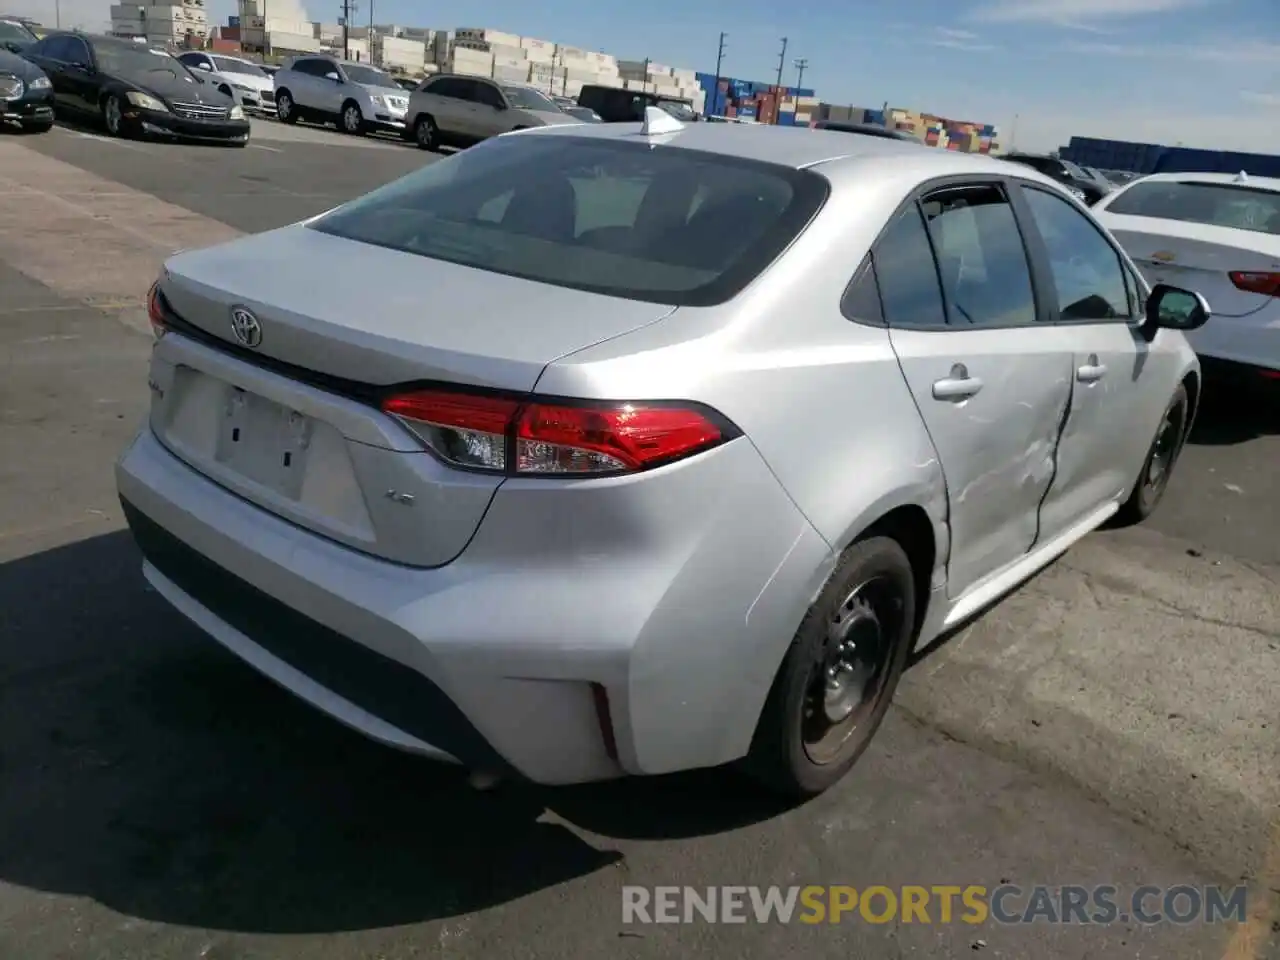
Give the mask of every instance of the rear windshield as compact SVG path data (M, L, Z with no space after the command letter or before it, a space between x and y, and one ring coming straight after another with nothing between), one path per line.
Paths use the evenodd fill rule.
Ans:
M1280 193L1240 185L1185 181L1147 181L1134 184L1115 198L1105 209L1113 214L1175 220L1244 230L1280 236Z
M827 181L815 173L698 151L570 136L522 135L496 138L421 169L316 220L309 227L339 237L527 279L630 299L677 305L711 305L729 300L789 245L819 209L827 196Z

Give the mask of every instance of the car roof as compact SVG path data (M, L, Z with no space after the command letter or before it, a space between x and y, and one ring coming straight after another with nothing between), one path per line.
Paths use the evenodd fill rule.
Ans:
M1141 178L1143 183L1160 182L1191 182L1207 184L1236 185L1276 192L1280 192L1280 179L1245 174L1242 180L1240 174L1214 173L1201 173L1192 171L1149 174Z
M834 160L883 161L885 165L901 168L908 166L923 179L966 173L1011 176L1011 164L988 156L926 147L919 142L877 137L855 137L840 131L760 124L716 123L688 123L676 132L655 137L659 144L746 158L796 168L803 168ZM641 125L637 123L547 126L520 131L514 135L587 137L618 140L637 139ZM1055 182L1030 168L1017 168L1017 176L1057 186Z

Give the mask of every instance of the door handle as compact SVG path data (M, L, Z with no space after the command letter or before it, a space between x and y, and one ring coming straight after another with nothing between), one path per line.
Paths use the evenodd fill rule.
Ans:
M952 370L950 376L934 382L932 389L932 397L937 400L957 401L967 399L977 394L983 388L983 381L978 378L969 376L967 370L961 365L956 365Z
M1099 364L1097 356L1090 356L1086 364L1077 368L1077 380L1084 383L1091 383L1100 380L1107 373L1107 368L1105 364Z

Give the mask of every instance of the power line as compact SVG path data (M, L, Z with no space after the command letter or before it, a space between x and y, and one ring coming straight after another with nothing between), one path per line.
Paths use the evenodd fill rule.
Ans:
M797 84L797 89L802 88L803 84L803 76L810 62L805 58L798 58L793 62L798 71Z

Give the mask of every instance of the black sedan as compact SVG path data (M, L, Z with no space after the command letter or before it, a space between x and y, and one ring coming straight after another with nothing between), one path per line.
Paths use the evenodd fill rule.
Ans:
M44 70L52 82L58 114L64 118L99 119L111 136L149 136L214 141L243 147L249 141L250 125L239 105L170 55L124 39L67 32L53 32L24 51L24 57Z
M26 131L35 132L47 131L54 123L54 94L50 80L41 69L19 56L4 50L0 50L0 125L16 126Z
M1015 152L1004 155L1003 159L1031 167L1058 181L1077 199L1089 206L1098 202L1108 191L1077 166L1057 157L1037 154Z

